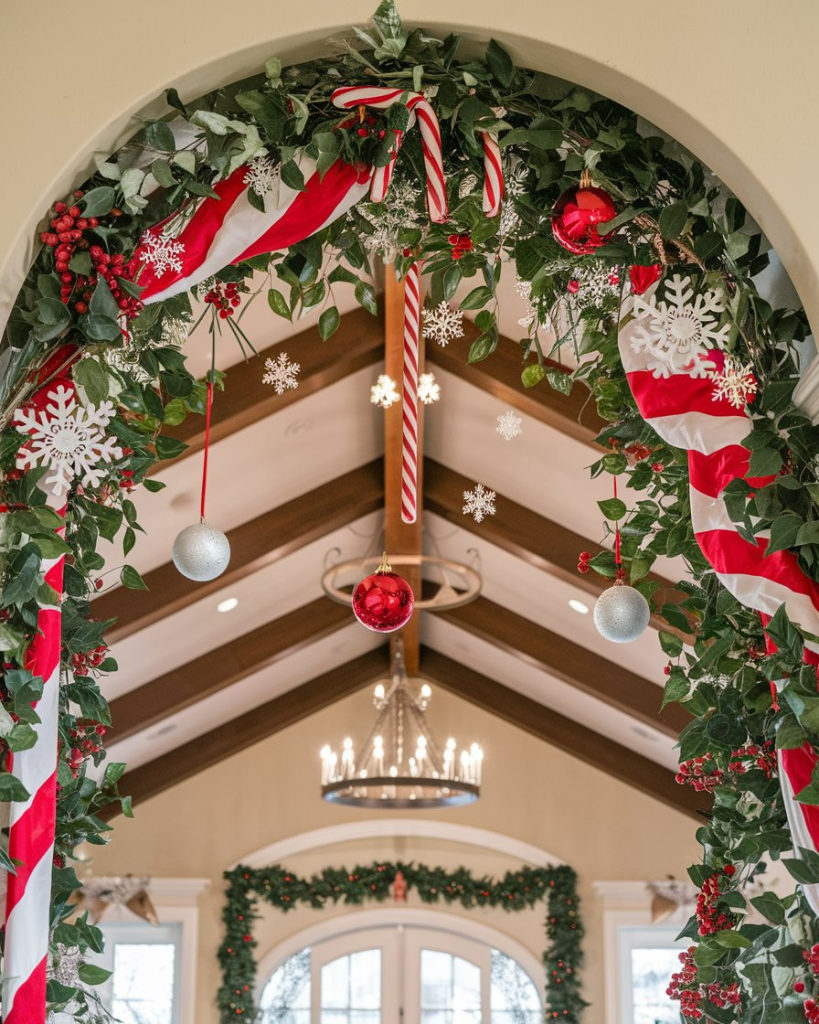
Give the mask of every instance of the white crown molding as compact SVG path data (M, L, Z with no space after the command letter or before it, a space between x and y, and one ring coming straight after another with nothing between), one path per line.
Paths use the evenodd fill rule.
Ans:
M593 888L597 895L605 903L605 909L649 909L652 896L649 890L647 881L602 880L593 882Z
M155 877L150 879L148 890L152 900L156 906L187 906L196 905L198 898L212 885L211 878L165 877Z
M349 842L387 838L416 838L446 841L496 852L535 866L561 865L565 862L540 847L492 831L451 822L412 818L390 819L380 818L367 821L356 821L317 829L286 838L251 853L232 865L231 870L241 864L257 868L279 863L299 853Z

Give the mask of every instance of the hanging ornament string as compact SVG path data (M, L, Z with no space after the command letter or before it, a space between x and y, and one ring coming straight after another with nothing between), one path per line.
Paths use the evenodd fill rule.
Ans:
M208 380L207 388L205 435L203 455L203 467L201 491L200 512L200 522L204 523L205 519L205 515L209 451L211 416L211 412L213 397L213 384L212 380Z
M616 568L615 583L622 583L625 579L625 573L622 566L621 555L621 541L619 527L619 520L615 520L615 562ZM616 474L613 478L613 495L616 500L618 498L617 479Z
M402 522L409 524L416 522L417 514L418 414L418 387L421 301L420 284L421 266L417 259L410 266L405 275L404 304L402 419L402 441L401 512Z

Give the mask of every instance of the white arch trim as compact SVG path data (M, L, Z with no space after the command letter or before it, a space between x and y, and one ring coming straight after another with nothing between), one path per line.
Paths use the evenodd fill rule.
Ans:
M406 926L448 932L499 950L519 963L542 993L546 980L544 965L530 950L508 934L471 917L422 908L412 908L397 905L367 910L354 908L351 912L325 919L292 935L274 947L259 960L257 969L256 1002L260 1000L264 986L275 969L287 959L302 950L341 935L385 927Z
M535 866L562 865L564 861L538 846L492 831L451 822L412 818L382 819L357 821L316 829L283 839L250 854L230 866L230 871L241 864L254 868L260 868L279 863L299 853L355 841L388 838L417 838L451 842L493 851Z

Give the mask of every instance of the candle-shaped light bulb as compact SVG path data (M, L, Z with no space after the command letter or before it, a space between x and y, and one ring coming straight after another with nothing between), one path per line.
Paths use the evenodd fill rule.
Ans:
M428 701L431 697L432 693L431 687L426 683L422 685L420 692L421 697Z
M385 688L383 684L380 683L375 686L374 693L374 697L376 701L382 701L385 697Z

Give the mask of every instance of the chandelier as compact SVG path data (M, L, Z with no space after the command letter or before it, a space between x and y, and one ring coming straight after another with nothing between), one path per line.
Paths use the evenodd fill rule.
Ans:
M459 752L455 739L448 739L443 749L438 747L428 726L425 713L432 696L431 687L425 682L416 690L409 685L404 662L400 638L396 643L389 680L376 685L372 699L378 715L358 759L351 737L344 739L339 755L327 745L321 750L322 772L322 798L329 802L366 808L428 808L465 805L477 800L480 793L483 752L476 742Z

